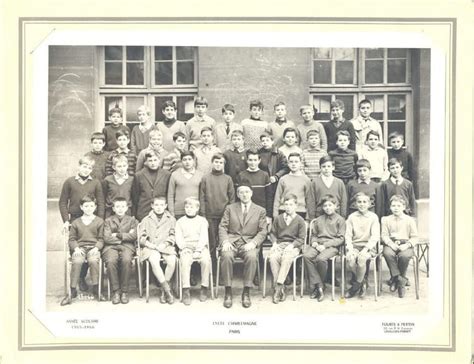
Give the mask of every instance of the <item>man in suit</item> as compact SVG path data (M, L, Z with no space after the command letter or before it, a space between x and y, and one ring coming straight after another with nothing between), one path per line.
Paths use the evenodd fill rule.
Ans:
M243 275L243 283L242 304L245 309L251 306L249 291L254 277L256 273L259 248L265 239L267 234L266 210L252 202L252 190L250 186L243 184L238 187L237 192L240 201L227 206L219 226L220 254L220 265L222 281L225 288L224 307L229 308L232 306L232 291L233 265L235 257L240 257L244 260Z

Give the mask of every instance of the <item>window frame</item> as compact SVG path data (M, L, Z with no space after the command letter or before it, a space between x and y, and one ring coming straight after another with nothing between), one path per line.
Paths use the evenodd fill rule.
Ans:
M181 61L176 59L176 48L180 46L172 46L172 61L171 59L172 67L172 75L173 83L170 85L157 85L155 82L155 75L154 77L155 69L155 63L160 61L155 60L155 47L159 46L150 46L150 54L151 58L150 62L151 74L150 76L151 86L152 89L164 89L168 90L173 89L177 91L192 87L197 87L198 85L197 81L198 77L197 56L198 51L198 47L190 47L194 49L193 56L194 84L177 84L177 63ZM184 61L190 61L188 60L181 60Z
M310 61L311 59L311 85L319 87L346 87L357 86L358 82L358 78L359 76L357 70L358 57L359 49L357 48L349 48L354 51L353 66L353 83L336 83L336 59L334 58L334 54L333 50L337 48L331 48L331 59L324 59L314 58L314 50L315 48L311 48ZM316 83L314 79L314 70L315 72L314 62L318 60L322 60L331 61L331 83Z
M406 50L406 58L388 58L388 49L398 49L396 48L383 48L383 83L369 83L371 84L365 82L365 72L366 70L365 63L367 59L365 57L365 50L370 48L360 48L360 59L359 63L360 75L360 86L370 88L370 87L401 86L411 86L411 53L409 48L402 48ZM406 59L406 69L405 82L395 83L388 83L388 60L394 60L396 59Z

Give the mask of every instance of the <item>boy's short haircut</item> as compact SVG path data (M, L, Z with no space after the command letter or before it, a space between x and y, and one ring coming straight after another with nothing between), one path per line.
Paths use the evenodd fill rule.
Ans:
M112 166L115 167L117 163L122 162L126 162L128 165L128 160L126 156L122 154L118 154L112 158Z
M391 133L390 133L388 137L389 142L390 141L395 138L401 138L404 142L404 138L403 134L400 133L396 131Z
M370 135L374 135L375 136L379 139L380 139L380 135L378 131L372 130L370 130L367 134L366 138L366 142L368 140Z
M329 162L331 162L333 165L334 167L335 163L334 160L328 155L321 157L319 163L320 167L321 166L326 163Z
M163 135L161 131L161 130L156 129L152 129L149 133L149 137L151 138L152 136L161 135L159 136L163 137Z
M161 110L165 110L168 107L174 107L172 108L176 110L176 106L175 102L171 100L168 100L164 102L162 106Z
M212 128L208 126L205 126L201 129L200 134L201 136L204 132L208 131L211 132L212 135L213 131Z
M208 103L207 99L201 96L197 97L194 101L194 107L196 107L198 105L206 105L204 106L208 107Z
M161 201L165 201L163 202L167 203L167 197L165 196L159 195L161 196L158 196L154 197L151 204L155 204L153 203L158 200Z
M345 110L345 106L343 101L338 99L336 99L330 103L330 109L331 109L336 107L340 109Z
M223 154L221 153L216 153L212 156L211 161L211 163L215 161L213 160L219 159L223 159L225 164L225 158Z
M293 200L296 204L297 202L297 196L295 194L291 194L291 193L286 195L283 202L285 202L289 200Z
M181 154L181 155L180 159L183 160L183 158L187 156L191 156L194 160L195 159L195 155L193 151L183 151Z
M287 160L289 161L291 157L298 157L300 160L301 162L301 157L300 153L296 152L293 152L289 154Z
M243 139L243 135L244 136L242 131L240 130L234 130L233 132L232 130L231 137L231 141L233 137L236 136L242 136Z
M312 129L314 130L309 130L306 135L306 136L308 140L311 136L316 135L319 137L320 137L320 134L318 130L316 130Z
M113 200L113 205L114 205L118 202L126 202L127 204L127 199L123 197L119 197L121 196L117 197Z
M335 205L338 205L338 201L336 197L335 196L331 194L326 194L328 195L324 195L321 200L321 205L322 205L326 202L331 202Z
M362 192L359 192L354 195L354 200L357 201L358 199L362 197L367 198L370 202L370 198L366 193Z
M246 159L248 159L250 155L257 155L259 159L261 158L257 150L253 149L248 149L246 152Z
M94 202L92 203L97 204L96 199L93 197L87 194L81 198L80 202L80 206L84 206L83 205L88 202Z
M396 158L392 158L388 161L388 165L389 169L392 165L396 164L401 164L399 165L403 167L403 165L402 161Z
M367 99L364 99L360 101L358 105L359 109L363 104L367 104L372 105L371 101Z
M273 135L270 134L266 132L264 133L262 133L259 138L260 140L260 141L264 138L270 138L273 142L274 138L273 140Z
M121 114L120 115L121 118L122 116L122 109L121 109L117 106L109 110L108 115L111 116L115 113Z
M306 105L302 105L299 109L300 115L304 110L308 109L311 109L314 113L314 107L313 105L305 104Z
M402 203L405 207L408 205L406 200L404 196L397 194L399 195L393 195L390 199L390 206L394 201Z
M338 140L340 136L346 136L350 141L350 135L348 131L346 130L341 130L336 133L336 140Z
M279 106L285 106L286 108L286 104L284 102L280 101L278 102L274 105L274 109L275 109Z
M176 142L176 140L180 137L184 138L186 141L186 135L182 132L179 131L173 134L173 141Z
M222 113L225 113L226 111L230 111L235 114L235 109L234 105L230 104L226 104L224 105L223 105L222 109Z
M295 133L295 137L296 136L298 135L296 129L291 127L287 128L285 128L283 134L283 138L285 138L287 134L291 132Z
M249 109L250 111L253 107L257 107L260 108L263 112L264 106L263 104L260 100L256 99L255 100L251 100L249 105Z
M359 159L356 163L355 168L356 166L356 170L360 168L368 168L369 170L371 169L371 165L369 161L366 159Z
M137 115L139 111L143 111L144 112L148 115L150 115L150 111L149 107L145 105L140 105L142 106L138 107L137 111Z
M145 161L146 161L150 158L154 156L156 156L159 160L160 158L160 157L156 151L154 150L148 150L145 154Z
M115 134L116 139L117 139L122 136L126 136L129 140L130 139L130 135L128 131L126 130L118 130Z
M91 157L84 155L79 160L79 165L86 164L90 164L88 165L94 166L95 162Z
M198 198L194 197L187 197L184 201L184 205L195 205L198 209L200 206L200 202Z
M105 144L105 135L103 133L99 132L95 132L91 134L91 138L90 139L92 143L95 139L102 140Z

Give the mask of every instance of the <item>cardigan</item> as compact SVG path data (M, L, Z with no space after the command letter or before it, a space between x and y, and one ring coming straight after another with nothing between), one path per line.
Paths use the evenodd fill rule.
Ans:
M297 129L300 135L300 142L301 140L300 147L303 149L309 148L309 144L307 141L307 133L311 130L315 130L319 132L320 142L320 148L325 151L329 150L328 149L328 141L325 129L321 123L314 120L308 122L304 122L298 125Z
M63 185L59 200L59 208L63 223L71 219L69 218L76 218L84 214L80 208L80 202L83 197L87 195L94 197L97 204L96 215L100 217L104 217L105 212L103 188L99 180L95 179L87 179L84 183L80 183L77 176L67 178Z
M308 201L308 214L310 220L320 216L323 214L322 206L321 201L324 196L329 194L335 196L338 202L338 207L335 211L344 218L346 216L347 206L347 198L346 189L344 183L338 178L334 177L331 186L328 188L324 183L321 176L318 176L311 181L310 189L310 193Z
M186 135L186 127L184 122L176 120L174 122L170 123L162 121L157 122L156 129L161 130L163 138L162 139L163 148L168 152L172 152L175 148L175 144L173 140L173 135L177 132L181 132Z
M152 124L152 126L144 132L142 132L137 124L132 130L131 135L131 140L130 144L131 146L131 150L135 155L139 154L141 150L145 149L149 144L149 135L151 131L156 129L155 125Z
M195 171L191 178L186 178L184 174L184 169L180 167L180 169L172 173L169 182L167 198L169 211L173 216L185 214L184 204L184 200L189 197L194 197L199 199L200 185L203 176L200 171L196 170Z
M237 179L236 187L245 184L251 186L252 192L253 190L252 200L255 204L262 207L266 209L267 217L272 217L273 202L271 198L271 186L269 178L268 173L260 170L254 171L245 170L240 173Z
M279 210L284 210L284 200L286 196L290 194L294 194L297 198L297 207L296 211L299 212L306 213L307 209L311 181L307 176L302 173L299 175L294 175L290 173L284 176L279 180L274 198L273 213L273 217L276 218Z
M70 228L68 244L71 252L77 247L81 247L90 246L96 247L100 250L104 247L104 239L103 235L104 223L103 219L97 216L96 215L89 225L85 225L81 218L79 218L73 221Z
M215 137L215 124L216 124L215 120L207 115L204 115L202 118L195 116L189 120L186 124L186 134L189 139L189 150L193 151L202 145L200 138L202 128L206 127L210 127L213 131Z
M288 226L286 223L284 217L287 213L283 213L275 217L275 218L272 224L270 235L270 240L274 243L278 244L279 247L283 249L289 244L292 243L295 248L301 248L304 243L306 239L306 225L304 219L300 216L296 214L294 218L293 218Z
M235 202L235 191L233 182L231 177L221 172L213 171L211 173L204 176L201 181L200 190L200 212L202 216L212 219L220 219L224 212L226 206Z
M215 128L215 138L216 146L223 151L233 149L233 146L231 142L231 136L233 131L237 130L244 131L241 125L235 122L229 122L229 132L227 135L226 129L227 125L225 121L222 123L218 123Z
M105 245L102 251L102 255L103 254L110 249L115 245L123 245L135 253L135 248L137 237L137 228L138 222L134 217L127 215L120 217L115 214L105 220L104 227L104 241ZM115 233L115 234L119 233L122 235L120 239L111 235Z
M119 197L125 198L127 200L127 204L130 208L132 205L132 198L131 194L134 176L128 176L127 180L121 184L118 183L115 175L110 175L105 178L104 183L105 206L108 208L111 208L115 199Z
M350 179L356 177L356 168L355 166L358 160L358 156L356 152L352 150L348 149L344 150L338 148L329 152L329 156L333 159L335 164L335 168L333 174L336 177L342 179Z
M115 125L111 124L104 127L102 132L105 136L105 145L104 149L109 152L117 149L118 145L116 139L116 133L119 131L126 132L128 136L129 134L130 136L130 130L127 125L121 124L117 125L119 126L113 126Z
M326 248L332 247L336 248L343 244L345 235L346 228L346 224L345 219L338 214L334 213L335 214L329 215L324 214L315 219L312 223L311 229L310 244L315 242L319 245L322 245Z

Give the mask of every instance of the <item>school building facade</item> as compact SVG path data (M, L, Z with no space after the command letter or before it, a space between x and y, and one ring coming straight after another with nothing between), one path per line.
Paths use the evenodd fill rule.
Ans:
M156 121L162 120L161 105L165 100L174 100L177 104L179 120L187 120L193 116L193 99L198 95L206 97L209 102L208 115L221 122L221 107L226 103L234 104L236 109L235 122L248 117L249 100L258 98L265 104L264 119L270 121L274 118L273 105L280 100L286 103L289 119L300 123L299 106L312 103L318 111L315 118L323 122L330 119L330 102L336 98L344 101L346 108L344 116L348 120L357 115L358 102L367 97L373 104L373 117L381 123L386 145L389 132L398 131L405 135L406 146L416 161L417 182L415 187L419 199L429 199L430 72L430 49L294 48L164 47L144 46L50 46L49 51L49 105L48 198L59 197L62 182L76 171L78 158L88 151L90 133L100 131L107 122L108 110L116 105L123 109L124 122L131 128L137 124L136 109L143 104L149 105L151 118Z

